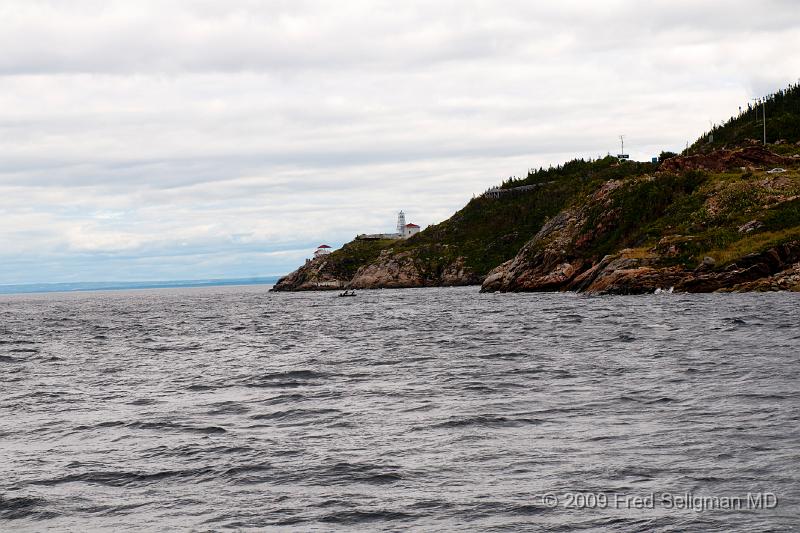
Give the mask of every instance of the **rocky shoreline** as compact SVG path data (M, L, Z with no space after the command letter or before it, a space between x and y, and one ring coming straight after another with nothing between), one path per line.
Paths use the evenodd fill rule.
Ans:
M388 243L370 250L355 241L328 256L316 258L277 282L273 291L364 289L480 285L483 292L569 291L596 294L641 294L671 288L676 292L800 291L800 156L785 157L758 146L748 146L668 159L653 172L602 181L547 219L514 256L493 267L478 273L456 245L418 240L425 232L399 246ZM777 164L792 170L767 171ZM508 238L498 234L496 243ZM505 201L501 195L495 202Z
M428 274L418 265L408 253L393 254L387 251L380 256L375 262L364 265L358 269L352 278L338 276L331 271L328 258L322 257L312 260L286 277L281 278L271 290L276 292L289 291L362 289L404 288L450 286L480 285L484 279L465 266L462 259L458 259L435 275Z
M654 266L657 262L655 257L629 257L629 250L605 257L597 263L591 264L579 259L570 262L546 261L537 266L527 265L521 268L513 260L503 264L483 279L472 273L468 273L455 267L438 280L426 280L411 262L392 258L362 267L353 279L337 279L325 274L325 260L315 260L279 281L272 290L285 291L437 287L481 285L481 292L548 292L567 291L594 294L637 294L652 293L660 289L691 293L769 291L800 291L800 241L792 241L757 254L750 254L720 270L714 270L706 262L692 271L679 266L665 267Z
M587 265L581 261L559 264L543 271L534 269L515 270L513 262L503 265L494 271L483 283L481 292L510 292L570 291L594 294L641 294L670 289L676 292L700 293L717 292L776 291L780 290L800 291L800 241L794 241L767 250L761 253L748 255L720 270L712 270L705 263L692 271L679 266L665 267L653 266L654 258L636 258L626 257L627 249L616 255L604 257L598 264Z

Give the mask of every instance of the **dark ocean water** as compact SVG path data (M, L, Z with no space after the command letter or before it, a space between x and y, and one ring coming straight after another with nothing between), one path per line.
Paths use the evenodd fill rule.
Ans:
M800 523L800 297L790 294L706 295L658 295L634 297L588 297L569 294L478 294L476 288L363 291L355 298L337 298L335 293L269 294L259 286L194 289L3 296L0 305L0 531L190 530L367 531L793 531ZM687 493L700 497L745 497L749 493L774 493L779 503L771 509L696 509L669 508L662 497ZM627 508L626 500L642 497L644 509ZM569 493L582 493L577 506L569 507Z

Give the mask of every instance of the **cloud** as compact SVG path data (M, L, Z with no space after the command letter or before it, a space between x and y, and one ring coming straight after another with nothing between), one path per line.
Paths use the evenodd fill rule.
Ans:
M7 0L0 5L0 154L0 263L0 283L75 280L219 277L289 272L322 240L338 246L357 233L391 230L395 211L403 208L417 224L439 223L475 194L511 175L578 156L593 157L616 151L617 135L625 133L633 157L648 158L663 149L676 150L748 101L798 79L800 58L789 52L800 48L800 13L791 1L770 1L757 6L741 1L578 2L411 2L211 1Z

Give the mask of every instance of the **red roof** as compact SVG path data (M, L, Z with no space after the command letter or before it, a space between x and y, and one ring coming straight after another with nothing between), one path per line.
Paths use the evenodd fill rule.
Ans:
M322 245L318 246L319 249L324 248L331 248L331 247L325 244L320 244Z
M405 226L407 227L414 227L418 228L419 226L415 224L411 223L410 223Z

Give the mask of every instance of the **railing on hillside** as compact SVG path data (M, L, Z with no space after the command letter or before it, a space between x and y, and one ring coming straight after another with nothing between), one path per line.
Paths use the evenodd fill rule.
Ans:
M356 240L373 240L396 239L400 239L402 235L395 233L383 233L381 234L360 234L356 236Z
M497 199L503 196L519 194L532 191L549 184L554 183L553 181L515 187L506 189L499 187L493 187L487 190L482 196L489 198Z

